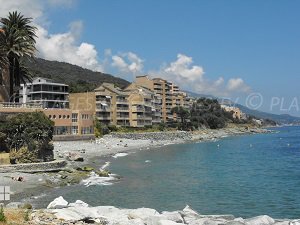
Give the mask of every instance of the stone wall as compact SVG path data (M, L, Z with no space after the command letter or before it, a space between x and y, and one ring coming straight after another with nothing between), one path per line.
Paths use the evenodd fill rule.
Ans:
M6 172L44 172L57 171L62 169L66 167L67 163L66 161L62 160L58 161L47 162L37 163L20 164L8 165L4 165L0 166L0 171L1 173Z
M183 131L177 131L175 132L152 132L146 133L148 132L142 133L111 133L112 138L122 138L136 140L179 140L190 140L193 138L192 137L191 133Z
M53 137L53 141L72 141L89 140L93 140L95 139L95 135L93 134L89 134L91 135L54 135Z

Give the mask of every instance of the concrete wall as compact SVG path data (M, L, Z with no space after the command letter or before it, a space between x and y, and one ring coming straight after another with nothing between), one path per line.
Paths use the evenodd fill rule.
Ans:
M53 171L57 171L65 168L67 164L67 162L63 160L58 161L47 162L37 163L20 164L8 165L4 165L0 166L0 172L17 172L15 171L22 172L34 172Z

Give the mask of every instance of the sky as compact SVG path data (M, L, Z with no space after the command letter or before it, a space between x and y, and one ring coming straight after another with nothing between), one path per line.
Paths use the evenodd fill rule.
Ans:
M299 12L300 1L294 0L184 0L50 0L0 0L0 17L6 17L9 11L17 10L26 16L33 18L34 25L38 27L37 36L38 57L47 59L67 62L93 70L108 73L133 82L135 76L147 74L151 77L162 77L178 84L184 90L228 98L254 109L281 114L289 113L300 117L300 93L299 88L300 76L300 16Z

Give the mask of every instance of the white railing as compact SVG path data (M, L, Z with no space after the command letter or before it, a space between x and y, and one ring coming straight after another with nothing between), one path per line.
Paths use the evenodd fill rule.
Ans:
M43 107L43 105L42 104L32 103L13 103L7 102L4 102L0 103L0 108L23 108L38 109L42 109Z

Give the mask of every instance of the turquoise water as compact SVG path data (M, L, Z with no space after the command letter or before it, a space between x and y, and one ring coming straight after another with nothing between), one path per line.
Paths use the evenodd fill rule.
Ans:
M127 208L148 207L160 210L178 210L184 208L186 203L203 214L232 214L236 216L249 217L263 214L267 214L275 218L300 218L300 127L286 127L277 129L280 133L232 137L215 142L196 143L166 146L157 150L142 151L118 159L109 159L112 163L109 169L113 172L123 177L120 181L110 186L96 186L84 187L80 185L69 187L49 193L46 197L39 201L44 203L60 194L70 201L80 199L92 205L112 205ZM145 163L146 159L152 162Z

